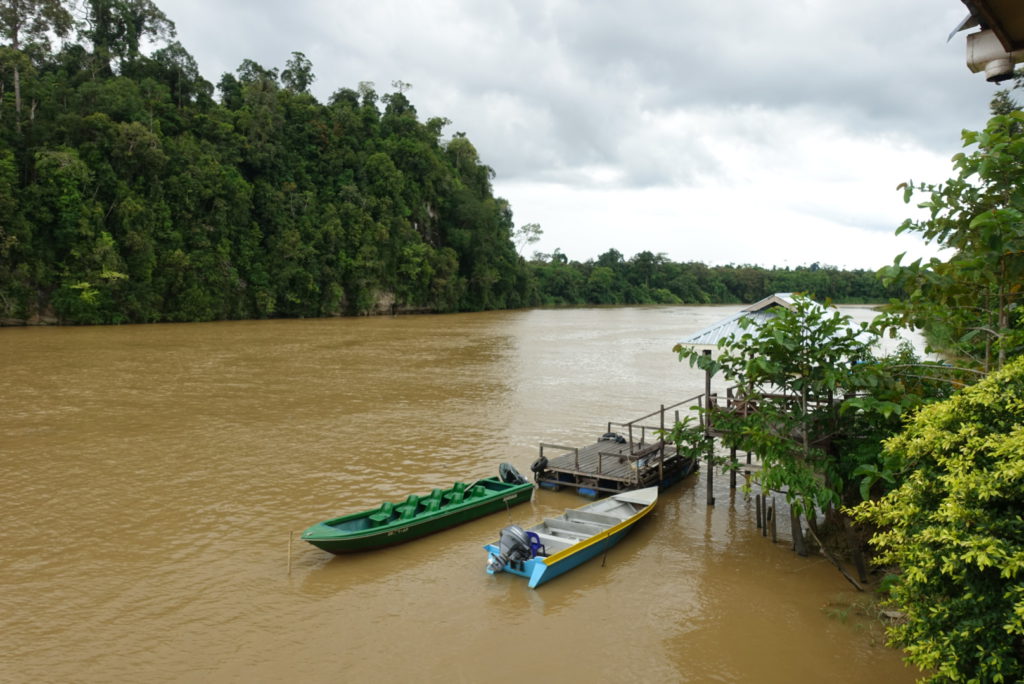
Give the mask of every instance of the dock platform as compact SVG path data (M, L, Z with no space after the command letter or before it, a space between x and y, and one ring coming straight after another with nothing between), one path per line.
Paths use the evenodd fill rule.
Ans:
M656 485L664 489L697 469L698 464L695 458L678 454L674 445L664 442L659 436L665 429L665 414L667 410L664 406L660 410L627 423L607 423L607 431L595 443L579 447L541 443L539 456L532 468L537 486L556 490L565 487L576 488L581 495L594 496L642 488ZM660 424L655 426L642 423L660 414ZM613 427L624 427L624 434L612 431Z

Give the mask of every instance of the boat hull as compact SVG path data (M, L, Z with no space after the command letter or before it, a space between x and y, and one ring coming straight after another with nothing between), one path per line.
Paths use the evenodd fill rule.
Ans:
M376 509L318 523L307 529L302 536L303 540L325 551L335 554L342 554L373 550L408 542L529 501L532 496L533 487L531 483L513 485L501 482L496 477L478 482L487 487L503 487L477 499L469 498L462 502L448 504L435 511L426 511L404 519L398 518L377 526L350 530L338 529L347 526L358 527L363 524L373 524L367 520ZM423 497L424 502L430 497Z
M656 486L645 490L639 490L636 494L650 496L650 502L630 517L604 531L582 540L563 550L546 557L536 556L524 561L513 561L506 564L502 571L528 578L528 588L535 588L575 568L605 552L624 538L641 520L652 512L656 503ZM492 543L484 547L488 552L488 557L495 557L499 552L499 545ZM628 499L629 492L612 498L623 497ZM489 567L488 574L496 574ZM581 510L585 510L590 506L584 506Z

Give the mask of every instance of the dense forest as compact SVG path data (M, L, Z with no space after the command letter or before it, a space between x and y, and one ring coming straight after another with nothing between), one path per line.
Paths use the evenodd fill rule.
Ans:
M582 263L568 261L567 257L557 251L551 255L536 254L529 264L543 305L717 303L754 302L776 292L805 292L843 302L882 302L898 295L899 290L884 284L874 271L844 270L817 264L794 268L767 268L746 265L708 266L698 262L676 263L659 254L644 251L627 260L617 250L611 249L593 260Z
M662 255L644 251L627 260L613 248L594 261L572 262L560 252L523 259L515 245L516 230L510 204L492 193L493 174L464 133L442 134L449 121L436 117L421 122L402 82L381 96L368 81L336 90L324 104L310 95L314 67L302 53L294 52L280 70L247 60L215 86L202 77L196 61L174 37L174 24L151 0L91 0L75 5L57 0L33 0L0 5L0 232L0 320L110 323L318 316L406 311L444 312L549 305L754 301L773 291L806 291L843 301L884 300L889 294L871 272L812 267L785 270L670 262Z

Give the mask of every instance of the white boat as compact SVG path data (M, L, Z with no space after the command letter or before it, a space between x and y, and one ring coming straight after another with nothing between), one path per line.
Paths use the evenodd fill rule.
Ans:
M622 492L575 509L568 509L560 516L549 518L526 529L513 525L503 528L498 542L484 546L488 553L487 573L492 574L505 572L529 578L528 587L533 588L576 567L600 554L621 540L637 523L654 509L658 496L658 486L632 491Z

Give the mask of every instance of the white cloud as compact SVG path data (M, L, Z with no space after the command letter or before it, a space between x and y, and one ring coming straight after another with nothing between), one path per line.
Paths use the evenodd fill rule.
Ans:
M279 68L295 49L311 58L317 78L313 91L323 101L336 89L372 80L382 94L398 79L414 85L408 95L423 119L439 115L453 120L449 132L466 131L485 163L497 171L496 192L511 201L517 224L539 222L545 232L541 251L560 247L573 259L586 259L614 247L628 256L646 250L715 263L797 264L815 262L876 268L907 247L920 248L911 237L891 234L912 211L894 187L906 179L940 181L951 175L949 157L959 149L959 130L983 126L993 88L964 67L963 34L946 43L946 35L967 11L958 3L811 0L786 4L753 1L639 0L627 5L609 0L471 0L340 2L297 0L290 2L163 0L159 5L178 24L179 38L212 82L247 58Z
M528 250L549 253L558 249L574 260L592 259L614 247L628 258L641 251L664 252L674 261L698 261L710 264L752 264L796 267L816 262L846 268L876 269L889 263L897 254L907 251L913 258L933 256L935 250L921 244L914 236L877 231L755 200L738 201L736 192L729 187L618 189L581 188L562 185L512 182L497 189L516 206L530 206L536 213L519 217L518 223L539 222L544 229L544 236Z

